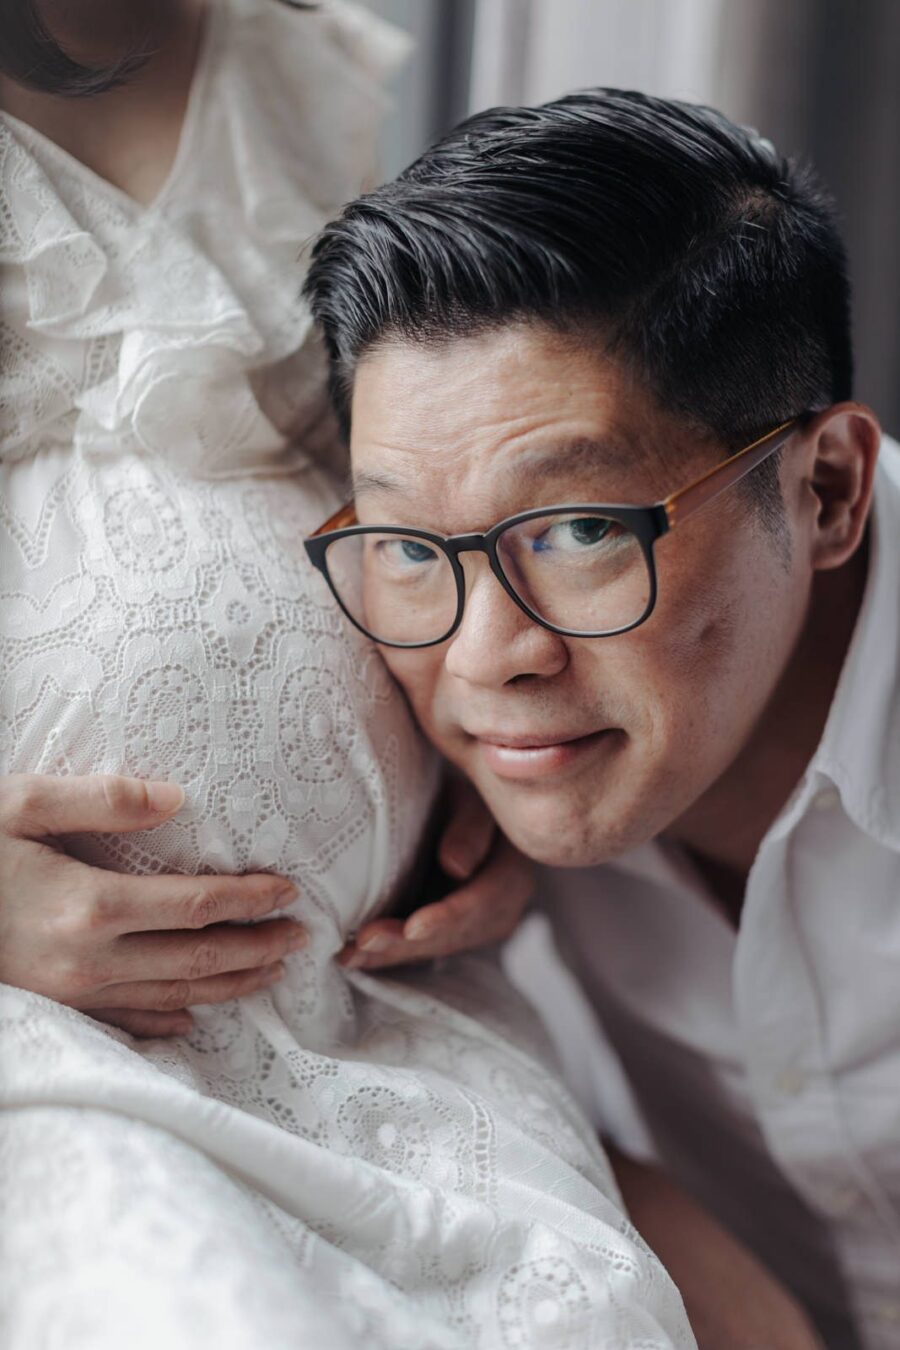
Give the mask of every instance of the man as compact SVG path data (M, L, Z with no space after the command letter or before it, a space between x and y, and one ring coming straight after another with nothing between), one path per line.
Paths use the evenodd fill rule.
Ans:
M392 184L349 206L318 242L306 291L328 340L336 402L350 436L355 505L327 523L307 547L350 619L376 640L435 745L474 782L508 838L538 862L568 869L548 885L547 912L618 1053L657 1160L769 1265L812 1313L828 1346L886 1350L900 1343L900 723L897 701L900 456L890 445L872 498L880 431L871 410L853 401L845 258L831 209L807 175L779 158L768 143L707 110L611 91L579 94L539 109L493 110L465 123Z

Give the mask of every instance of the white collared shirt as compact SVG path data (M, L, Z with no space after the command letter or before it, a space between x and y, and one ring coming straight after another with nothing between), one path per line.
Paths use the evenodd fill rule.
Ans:
M733 930L684 856L653 842L604 867L549 874L544 899L559 944L625 1069L629 1100L622 1101L621 1079L595 1049L579 1071L581 1094L590 1075L597 1123L634 1155L654 1156L747 1243L814 1313L830 1350L897 1350L900 1345L900 446L884 441L876 484L871 562L863 606L819 747L796 790L767 833L749 875L739 929ZM540 1010L572 1063L574 1026L558 1011L565 999L540 998ZM531 992L546 985L546 954L512 958L513 971Z

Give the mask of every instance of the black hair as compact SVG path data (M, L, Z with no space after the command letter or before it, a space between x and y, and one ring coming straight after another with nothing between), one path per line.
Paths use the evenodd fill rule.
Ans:
M436 343L519 320L536 321L602 342L646 379L662 406L684 416L732 451L808 408L826 406L851 394L852 363L846 259L833 208L809 170L780 157L766 140L708 108L608 88L576 93L539 107L497 108L472 116L432 147L395 180L349 204L316 241L304 291L323 330L330 360L334 403L346 434L354 370L361 356L384 339ZM769 462L748 480L759 497L778 502L777 463Z
M142 67L152 54L153 48L149 40L136 43L135 47L113 63L100 67L88 66L73 59L53 36L42 18L39 0L0 0L0 71L22 85L44 92L66 97L89 97L100 94L125 83ZM279 0L293 9L317 9L317 5L303 3L299 0Z

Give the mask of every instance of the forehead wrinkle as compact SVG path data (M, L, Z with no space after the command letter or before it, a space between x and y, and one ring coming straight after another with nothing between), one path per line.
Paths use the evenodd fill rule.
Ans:
M633 466L639 455L633 447L605 439L599 439L584 435L567 437L557 444L546 443L523 448L516 454L516 471L543 476L549 474L576 473L598 469L620 469Z
M546 444L516 449L511 462L498 463L492 467L498 473L514 468L518 477L543 479L571 474L579 474L600 469L622 469L633 465L637 457L634 449L611 441L594 439L588 436L567 437L558 445ZM401 496L421 487L421 479L405 481L402 477L380 471L361 469L353 474L353 490L356 497L374 492Z

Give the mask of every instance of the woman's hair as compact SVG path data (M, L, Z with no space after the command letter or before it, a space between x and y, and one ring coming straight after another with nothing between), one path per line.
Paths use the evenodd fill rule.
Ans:
M725 447L736 448L795 415L851 396L852 364L846 259L833 208L808 171L779 156L769 142L711 109L618 90L598 89L573 94L542 106L490 109L461 124L395 180L348 205L316 242L305 291L329 346L335 402L346 431L355 366L381 340L439 343L520 320L539 321L600 344L634 367L665 407L712 431ZM760 493L775 467L752 476Z
M75 61L53 37L42 18L40 0L0 0L0 71L21 84L40 91L66 97L87 97L102 93L126 82L152 55L152 43L144 42L111 64L103 67L91 67ZM278 0L295 9L314 10L319 6L295 0Z

